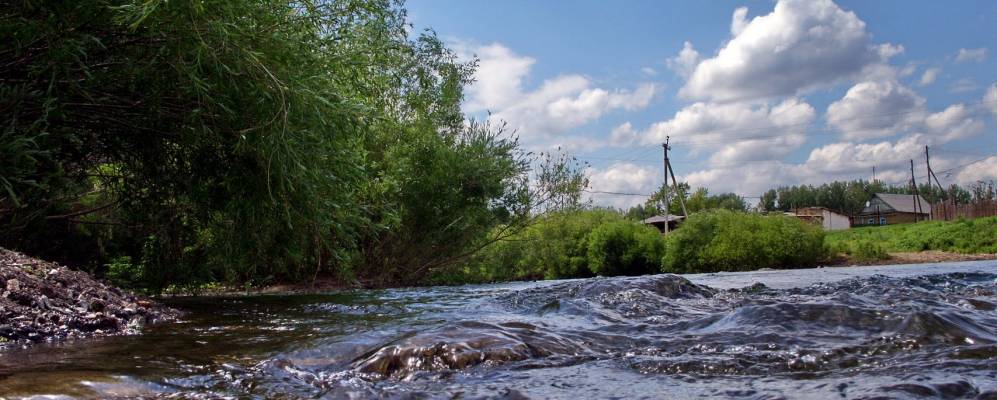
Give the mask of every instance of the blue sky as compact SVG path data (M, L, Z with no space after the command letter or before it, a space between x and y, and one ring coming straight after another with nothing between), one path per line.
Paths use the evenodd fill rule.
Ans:
M778 185L871 177L873 165L882 181L901 183L909 178L909 159L916 158L918 178L923 180L923 146L932 147L932 166L944 184L997 179L997 42L997 2L823 1L630 1L619 3L600 1L505 1L501 2L414 0L405 4L415 29L432 28L463 57L481 60L475 83L468 90L464 107L470 116L504 121L517 130L522 142L533 151L560 148L588 162L592 192L651 193L661 182L661 141L667 134L674 144L672 157L678 178L716 193L730 191L751 197ZM643 197L592 193L595 204L624 207L644 201Z

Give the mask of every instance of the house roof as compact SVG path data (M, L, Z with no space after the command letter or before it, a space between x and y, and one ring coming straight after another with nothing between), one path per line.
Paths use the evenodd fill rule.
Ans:
M646 224L661 223L667 221L672 222L681 220L685 218L684 216L676 215L672 215L661 215L653 216L643 220L642 222Z
M896 194L876 193L874 197L877 197L897 212L913 213L917 213L917 203L914 195L902 194ZM923 214L931 214L931 204L921 196L919 194L916 198L920 200L920 207Z

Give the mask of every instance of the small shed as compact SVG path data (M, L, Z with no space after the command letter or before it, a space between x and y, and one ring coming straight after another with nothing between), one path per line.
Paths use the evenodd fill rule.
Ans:
M685 216L665 214L650 217L641 221L647 225L652 225L664 234L665 230L665 225L667 222L669 231L676 229L680 223L684 220Z
M824 207L806 207L794 210L794 212L786 214L814 224L822 226L825 231L849 229L851 226L851 221L849 217L843 214Z
M887 225L909 223L931 219L931 204L919 195L875 193L871 198L864 209L852 219L852 225Z

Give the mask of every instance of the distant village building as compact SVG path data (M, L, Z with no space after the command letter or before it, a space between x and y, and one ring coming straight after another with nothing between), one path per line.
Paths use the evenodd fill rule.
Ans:
M919 195L876 193L861 212L852 219L853 225L886 225L910 223L931 219L931 204Z
M667 221L669 231L675 230L685 217L680 215L672 215L661 215L653 216L643 220L642 222L647 225L652 225L664 234L665 231L665 225Z
M786 214L823 227L826 231L849 229L851 226L851 221L849 217L843 214L834 211L824 207L807 207L800 208Z

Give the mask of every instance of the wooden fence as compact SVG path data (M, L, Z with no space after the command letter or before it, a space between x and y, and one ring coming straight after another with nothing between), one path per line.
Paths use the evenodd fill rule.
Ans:
M997 201L988 201L965 204L957 204L952 201L946 201L931 205L932 217L933 220L953 220L961 217L971 219L992 216L997 216Z

